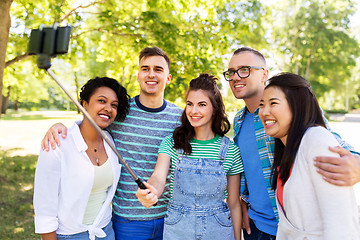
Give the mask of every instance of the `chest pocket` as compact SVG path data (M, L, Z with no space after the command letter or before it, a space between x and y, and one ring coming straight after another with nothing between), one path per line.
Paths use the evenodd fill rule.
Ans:
M227 183L226 174L223 165L228 149L230 141L227 137L223 137L219 152L219 160L207 159L208 158L190 159L183 155L181 150L178 150L178 158L177 165L175 170L175 174L174 187L178 189L181 193L185 195L189 195L198 197L202 196L209 197L209 196L214 197L214 196L221 197L226 189Z
M216 161L210 160L203 158L197 160L184 158L178 161L177 168L175 172L175 177L177 184L178 189L182 194L196 196L213 196L218 195L224 191L226 187L226 177L224 169L221 161Z

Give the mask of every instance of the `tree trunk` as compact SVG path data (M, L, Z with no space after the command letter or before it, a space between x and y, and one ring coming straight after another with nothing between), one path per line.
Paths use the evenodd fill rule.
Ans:
M8 92L6 96L2 95L2 99L1 114L6 114L6 111L8 107L10 94L11 88L11 86L8 86Z
M17 98L14 103L14 110L17 111L18 111L19 107L19 102Z
M2 96L3 84L3 79L5 64L5 60L7 44L9 36L9 31L11 23L10 14L10 8L13 1L14 0L0 0L0 14L1 18L0 27L0 96ZM0 106L2 106L2 97L0 97ZM1 119L1 115L0 113L0 117Z

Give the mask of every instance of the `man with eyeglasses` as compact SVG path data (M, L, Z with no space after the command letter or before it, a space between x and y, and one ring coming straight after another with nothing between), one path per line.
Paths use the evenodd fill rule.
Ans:
M264 56L258 51L247 47L243 47L236 50L230 60L228 70L223 73L225 78L229 83L231 89L234 95L238 99L243 99L246 106L237 113L234 119L234 142L239 146L244 166L245 178L242 178L241 187L241 192L243 219L244 236L245 240L274 239L277 231L278 217L278 212L275 197L275 192L271 186L271 169L273 161L274 143L274 139L266 135L264 128L258 115L259 106L269 74ZM341 155L341 158L319 157L315 165L320 168L320 172L328 182L338 185L352 185L360 181L360 160L350 153L347 149L358 155L350 145L340 139L336 133L333 133L343 148L332 149Z

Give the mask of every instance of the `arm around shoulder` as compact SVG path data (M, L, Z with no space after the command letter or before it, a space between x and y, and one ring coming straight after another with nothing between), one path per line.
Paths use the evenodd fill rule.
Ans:
M59 135L61 133L62 138L66 138L67 133L67 129L66 126L61 123L56 123L47 131L44 137L41 142L41 149L44 150L49 151L49 144L53 150L57 146L55 145L60 146L60 142Z
M326 181L332 184L340 186L351 186L359 182L360 182L360 155L353 154L349 151L339 146L335 147L332 146L328 148L331 151L340 155L333 157L319 155L314 158L314 164L317 168L317 170L323 177Z

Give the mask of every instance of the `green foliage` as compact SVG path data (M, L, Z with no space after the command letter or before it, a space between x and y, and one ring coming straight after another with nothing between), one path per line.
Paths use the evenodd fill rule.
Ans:
M298 0L296 1L281 1L280 6L274 12L280 21L275 20L274 34L273 35L280 54L286 56L281 66L284 70L293 72L302 75L310 81L315 92L318 97L324 97L325 93L334 90L337 96L342 93L347 81L351 76L351 70L356 64L356 60L360 55L359 43L352 37L349 27L349 16L353 15L355 10L353 1L347 0L338 1L332 0L326 1L326 4L317 0Z
M0 170L0 195L2 196L0 199L0 238L4 240L11 240L15 239L20 240L31 240L40 239L39 235L34 233L33 212L32 200L33 192L33 182L37 156L33 155L21 156L11 156L11 150L5 151L0 150L0 165L2 166Z
M43 103L49 103L53 106L59 107L59 102L67 103L67 100L56 85L43 70L39 70L36 65L36 60L34 56L29 59L17 62L5 68L4 79L4 89L8 89L8 86L11 86L10 93L10 99L14 102L24 103L28 105L28 102L32 102L36 105L40 105L40 107L45 107L49 104L40 104ZM56 1L49 1L45 2L36 0L30 2L21 0L13 3L11 8L12 22L7 50L7 61L13 59L26 53L30 31L33 28L39 28L42 24L47 26L51 25L60 18L60 15L69 10L73 1L64 1L61 5ZM69 24L75 24L74 17L69 17L67 20ZM60 108L65 108L67 104L60 104ZM53 95L57 96L57 99L53 99Z
M138 56L140 50L147 46L158 46L168 53L172 62L170 69L172 80L165 93L166 99L181 105L189 81L204 72L211 73L222 79L221 73L226 68L230 53L240 46L249 46L257 49L272 57L278 70L296 72L310 80L317 97L324 98L335 90L335 96L341 96L340 103L348 102L352 107L356 105L356 91L359 87L353 77L356 60L360 55L359 45L349 27L349 18L355 11L354 0L329 0L325 2L317 0L278 0L272 5L264 5L265 1L204 0L196 1L172 0L115 0L81 3L77 1L30 1L20 0L14 2L11 9L12 27L7 52L7 61L25 53L30 29L59 22L63 25L68 24L73 27L69 53L58 57L53 62L53 68L69 90L75 95L81 86L90 78L107 75L116 79L127 88L131 96L138 95L139 89L137 82ZM32 102L39 107L48 107L45 102L61 109L67 108L66 97L42 70L37 69L34 56L26 60L20 61L6 68L4 80L4 95L8 86L11 86L10 99L21 103ZM230 95L227 101L234 107ZM320 100L329 105L325 100Z
M60 5L53 1L48 1L45 5L40 1L19 1L13 4L12 13L16 23L13 29L9 43L8 60L26 51L29 30L37 27L41 24L50 25L64 16L69 16L63 21L73 26L70 53L59 58L68 63L68 69L73 69L66 74L63 68L59 75L70 87L74 86L74 78L81 86L89 78L106 75L119 80L128 90L131 96L138 94L139 90L136 79L139 50L147 46L159 46L170 56L172 63L170 67L173 81L166 90L166 97L171 101L176 102L181 101L189 81L200 73L207 72L220 76L224 68L223 59L224 55L229 53L229 46L245 45L251 43L255 46L260 46L264 39L257 37L264 32L261 23L263 9L260 1L239 1L235 2L227 0L195 1L180 1L111 0L85 8L79 8L67 15L70 9L77 6L75 1L63 1ZM49 96L50 89L55 89L54 85L50 83L44 73L36 69L33 56L27 67L14 64L7 70L7 74L12 76L5 82L5 88L9 85L14 86L10 99L22 102L31 100L39 103L43 100L48 101L54 96ZM25 72L27 77L41 94L31 94L31 90L24 83L24 77L14 73ZM53 69L64 63L53 63ZM57 90L55 96L65 97ZM20 96L28 95L28 98L20 98ZM17 81L9 82L11 77ZM24 67L23 71L17 70Z

